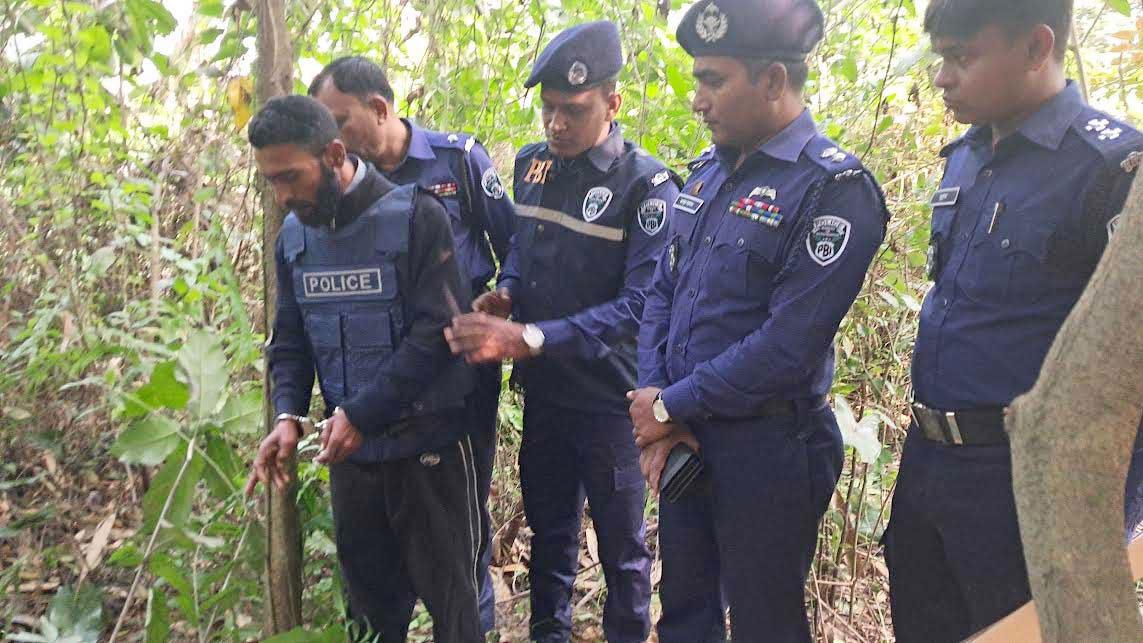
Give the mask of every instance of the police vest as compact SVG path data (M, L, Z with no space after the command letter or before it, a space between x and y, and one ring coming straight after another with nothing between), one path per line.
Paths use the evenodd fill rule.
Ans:
M406 185L393 188L352 222L335 230L305 226L294 215L287 218L281 231L285 258L290 271L326 407L332 409L373 383L382 364L393 354L405 334L403 298L397 280L397 260L407 253L416 186ZM464 397L471 387L470 375L463 362L455 361L401 414L402 419L463 407ZM391 459L393 445L384 444L401 436L384 435L386 427L372 426L364 431L371 436L354 460L373 461ZM369 419L355 419L361 424Z

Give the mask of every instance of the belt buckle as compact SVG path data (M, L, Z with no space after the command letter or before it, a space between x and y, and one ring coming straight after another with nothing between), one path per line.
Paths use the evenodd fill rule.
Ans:
M948 430L948 436L953 444L958 445L963 445L964 441L960 431L955 412L946 412L944 414Z

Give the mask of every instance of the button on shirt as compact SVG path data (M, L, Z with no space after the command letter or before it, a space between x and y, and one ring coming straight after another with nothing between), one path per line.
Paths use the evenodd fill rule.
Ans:
M518 214L517 229L498 284L511 292L517 321L536 323L545 335L544 354L517 364L514 371L530 400L594 412L625 414L629 405L624 394L634 386L636 373L635 340L643 307L644 291L664 243L671 206L679 189L676 176L657 160L623 138L621 127L614 123L605 141L573 160L554 157L544 143L525 146L517 157L514 186Z
M755 417L766 401L800 399L828 394L833 374L833 341L837 328L862 286L869 265L882 240L888 216L880 189L856 160L818 133L808 110L734 169L739 150L713 150L691 164L692 174L676 202L668 243L648 292L640 338L640 385L662 387L664 403L673 420L685 422L713 418L742 419Z
M392 171L382 173L390 180L399 184L415 183L437 194L444 201L451 220L456 250L461 267L471 280L473 295L480 293L495 273L493 255L502 263L507 253L515 219L513 206L485 148L469 135L440 133L424 129L409 120L402 119L411 134L406 158Z
M936 279L923 304L911 370L916 399L927 406L946 411L1003 406L1033 386L1051 344L1096 267L1129 189L1131 176L1124 161L1131 152L1143 149L1143 137L1135 130L1086 105L1075 84L1070 84L1029 118L1017 131L993 148L991 128L975 126L941 153L948 159L940 189L932 198L931 271Z

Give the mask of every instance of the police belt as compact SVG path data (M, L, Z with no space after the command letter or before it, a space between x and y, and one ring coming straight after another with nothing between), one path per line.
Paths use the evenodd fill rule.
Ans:
M999 445L1008 443L1008 438L1004 428L1004 408L991 408L949 412L931 409L919 403L912 403L912 415L922 434L928 440L948 445L967 446Z
M746 418L740 417L725 417L714 414L710 414L702 419L709 421L728 422L736 423L749 422L763 417L780 416L794 416L816 410L827 404L827 399L824 395L815 397L792 400L769 400L763 403Z

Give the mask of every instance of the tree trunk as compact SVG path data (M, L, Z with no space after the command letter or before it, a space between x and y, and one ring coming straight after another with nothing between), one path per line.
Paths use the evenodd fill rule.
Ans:
M277 493L272 485L266 485L267 530L266 564L267 617L266 629L270 634L285 632L302 625L301 598L302 544L295 483L284 493ZM292 93L292 45L286 27L286 0L258 0L256 7L257 24L257 58L255 70L256 92L259 106L275 96ZM275 313L276 285L274 246L285 214L276 204L269 186L262 182L261 197L263 212L263 232L262 236L264 312L263 322L268 334ZM270 379L267 367L264 382L264 425L267 433L273 428L273 410L270 400ZM296 474L296 460L289 464L292 474Z
M1143 409L1143 238L1143 181L1136 180L1116 232L1086 291L1066 321L1048 355L1035 388L1014 402L1006 422L1012 443L1013 476L1019 520L1032 590L1044 641L1143 641L1143 634L1124 545L1124 485L1132 447Z

